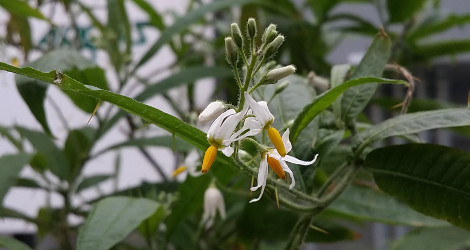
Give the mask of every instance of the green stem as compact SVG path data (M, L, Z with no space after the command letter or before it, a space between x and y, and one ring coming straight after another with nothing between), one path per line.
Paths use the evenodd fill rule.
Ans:
M300 248L303 244L306 235L310 227L313 217L314 216L310 214L306 214L301 216L298 220L291 233L289 238L288 243L285 249L288 250L295 250L300 249Z

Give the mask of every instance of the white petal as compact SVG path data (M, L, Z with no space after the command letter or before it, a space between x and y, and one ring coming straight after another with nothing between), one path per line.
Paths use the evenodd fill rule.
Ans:
M229 146L225 147L222 151L222 152L225 156L229 157L233 154L234 150L232 147Z
M245 115L243 111L229 116L223 121L218 131L217 139L225 140L229 138L231 136L239 122L243 119L244 115Z
M199 120L199 122L203 123L208 122L214 119L224 112L225 108L225 105L220 101L214 101L216 102L211 102L201 113L198 118Z
M316 160L318 156L318 154L316 154L313 160L309 161L305 161L301 160L289 155L284 156L284 159L285 161L300 165L309 165L313 164Z
M198 152L195 150L191 150L187 156L186 157L184 161L184 165L188 167L188 169L197 167L198 164L199 166L199 161L200 157Z
M250 117L246 119L245 120L243 127L232 135L229 139L228 141L231 142L240 140L248 136L250 136L255 135L261 132L262 126L254 117ZM250 133L250 135L245 135L241 138L237 138L244 132L248 130L252 132L247 132L245 133Z
M289 136L290 132L288 128L283 134L282 136L282 140L287 154L288 153L292 150L292 145L289 139Z
M234 109L229 109L220 115L212 124L209 129L207 133L207 137L212 137L217 138L216 136L217 132L220 128L224 119L228 116L236 113Z
M261 191L259 197L251 200L250 203L255 202L261 199L262 195L263 195L266 184L267 178L268 166L266 156L260 163L260 165L257 180L257 186L253 187L250 188L251 191L255 191L259 188L261 187Z
M253 113L261 124L264 126L266 123L271 122L274 120L274 116L271 114L268 108L267 103L263 101L257 102L247 93L249 92L244 93L247 104L250 106L251 110L252 108Z
M292 189L295 185L295 179L293 173L286 163L286 162L282 160L280 161L279 161L281 165L281 166L285 172L289 173L289 174L291 178L291 183L289 187L289 189Z
M217 208L222 219L225 219L226 217L226 212L225 205L224 201L223 196L220 196L220 197L217 203Z

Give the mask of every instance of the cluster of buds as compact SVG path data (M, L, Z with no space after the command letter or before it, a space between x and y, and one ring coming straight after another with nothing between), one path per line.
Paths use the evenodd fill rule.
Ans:
M245 35L236 23L231 24L231 36L225 38L226 60L233 69L240 91L240 97L238 106L227 109L227 105L220 101L216 101L209 104L199 117L201 123L215 118L207 133L207 138L210 145L204 155L201 172L206 173L211 167L219 151L230 157L240 145L239 141L264 133L268 135L272 146L257 143L261 159L259 166L256 186L252 187L251 191L261 190L259 197L249 202L254 202L259 200L263 194L268 176L268 165L280 179L286 179L286 173L290 176L291 182L289 188L292 189L295 185L294 175L286 162L302 165L311 165L316 161L317 155L312 161L303 161L287 154L293 149L289 139L289 128L281 136L277 129L272 126L275 118L270 111L266 101L256 101L252 95L254 90L261 86L268 84L274 84L294 73L296 68L292 65L267 70L258 78L258 82L254 82L255 76L262 66L275 55L285 38L276 30L276 26L272 24L267 27L261 37L261 43L257 44L258 31L255 19L250 18L246 25ZM243 74L239 74L239 66L240 58L247 70ZM283 83L278 86L275 95L281 92L288 86ZM241 80L239 75L245 75L245 80Z

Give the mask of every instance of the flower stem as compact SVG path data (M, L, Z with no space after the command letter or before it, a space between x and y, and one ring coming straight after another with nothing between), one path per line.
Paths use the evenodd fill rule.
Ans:
M288 250L295 250L300 249L304 241L306 235L310 227L311 221L312 223L313 215L311 214L305 214L300 217L297 222L289 237L289 239L287 245L285 249Z

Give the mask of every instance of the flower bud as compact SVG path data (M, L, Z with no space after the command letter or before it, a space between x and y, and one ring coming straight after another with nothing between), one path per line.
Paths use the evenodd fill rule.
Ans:
M243 37L239 27L238 24L234 23L232 23L231 26L231 35L234 41L238 48L242 49L243 47Z
M262 43L264 44L268 44L274 40L278 34L278 33L276 30L276 25L272 24L270 24L265 30L262 36Z
M257 27L256 20L253 18L249 18L247 22L247 26L246 29L248 37L253 40L255 37L257 33Z
M226 60L227 58L228 63L234 67L236 66L238 59L237 53L237 49L236 45L231 37L226 37L225 40Z
M277 51L284 41L284 36L282 35L278 35L266 48L263 55L265 59L267 59L273 56Z
M271 70L267 73L265 78L267 82L272 83L276 82L294 73L296 70L295 66L291 65L288 65L283 67Z
M203 110L199 116L199 122L203 123L208 122L215 119L225 111L225 104L220 101L215 101L213 102L212 102Z

